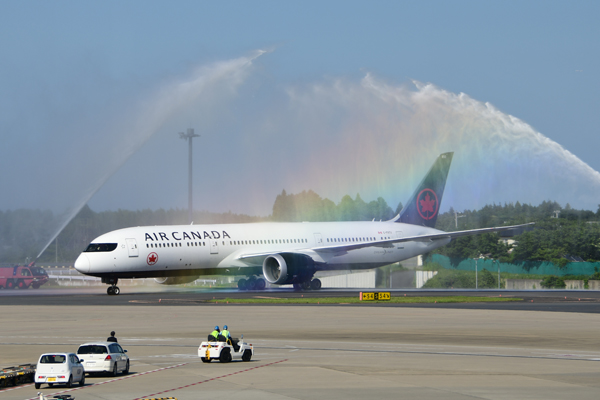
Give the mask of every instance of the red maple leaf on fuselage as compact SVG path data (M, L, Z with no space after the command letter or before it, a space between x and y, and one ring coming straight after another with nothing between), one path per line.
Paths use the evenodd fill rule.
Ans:
M156 257L155 255L151 255L148 259L149 262L152 263L156 262Z
M430 197L429 193L427 193L424 200L420 200L421 208L421 209L423 213L428 212L434 213L435 200L430 198Z

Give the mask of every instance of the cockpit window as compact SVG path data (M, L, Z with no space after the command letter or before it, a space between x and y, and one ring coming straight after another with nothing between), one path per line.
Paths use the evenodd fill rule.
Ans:
M88 246L84 252L110 252L116 249L118 244L116 243L107 243L97 244L93 243Z

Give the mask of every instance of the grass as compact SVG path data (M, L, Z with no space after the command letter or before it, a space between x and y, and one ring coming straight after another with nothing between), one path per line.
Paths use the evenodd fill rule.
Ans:
M357 295L353 297L334 297L308 298L278 298L274 297L268 298L264 297L258 298L236 299L229 298L208 300L212 303L247 304L371 304L375 303L379 304L386 303L461 303L484 302L495 302L520 301L523 299L517 298L495 297L454 296L426 297L410 297L412 296L393 297L387 301L360 301Z

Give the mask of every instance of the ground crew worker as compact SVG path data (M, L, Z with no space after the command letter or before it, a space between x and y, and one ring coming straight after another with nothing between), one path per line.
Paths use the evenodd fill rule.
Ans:
M110 337L107 338L107 341L110 342L115 342L115 343L117 342L117 338L115 336L115 331L111 331L110 333Z
M221 330L221 334L227 338L230 338L231 336L227 325L224 325L223 330L222 332Z
M227 325L224 325L224 329L221 333L225 338L227 343L228 343L234 347L234 351L239 351L238 340L234 340L231 336L229 331Z
M211 335L214 339L214 341L217 341L217 339L220 333L219 326L215 326L215 328L212 333L208 336L211 337Z
M228 326L224 324L223 331L221 331L221 335L223 335L227 341L230 341L231 337L230 332L228 330Z

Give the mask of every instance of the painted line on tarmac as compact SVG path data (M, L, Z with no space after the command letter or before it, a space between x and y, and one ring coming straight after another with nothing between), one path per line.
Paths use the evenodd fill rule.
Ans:
M460 356L483 357L517 358L534 359L566 360L569 361L600 361L600 358L584 358L576 355L566 354L562 356L545 356L523 355L498 354L484 353L449 352L414 351L404 350L388 350L366 349L353 349L331 348L288 347L267 347L261 346L261 349L286 350L290 350L295 351L299 350L310 351L329 351L346 352L369 353L410 354L437 355Z
M163 391L140 397L133 400L142 400L148 398L153 398L158 395L190 387L204 383L220 379L260 368L269 366L283 362L287 361L287 359L282 360L242 370L228 374L194 383L175 388L170 389ZM34 398L29 400L35 400Z
M189 363L184 363L153 370L139 373L130 375L123 376L118 378L108 380L90 385L86 385L75 388L68 389L63 391L53 393L47 396L43 395L46 397L57 395L87 388L95 387L96 386L123 380L140 376L156 372L158 372L187 365ZM39 396L35 397L27 400L39 400ZM34 386L32 385L26 385L25 387Z

